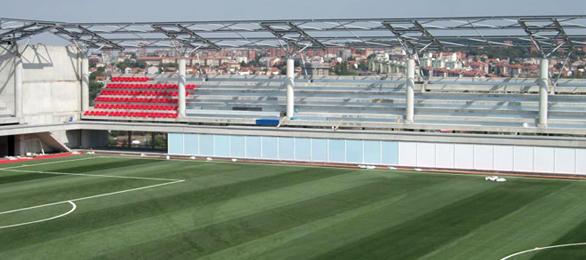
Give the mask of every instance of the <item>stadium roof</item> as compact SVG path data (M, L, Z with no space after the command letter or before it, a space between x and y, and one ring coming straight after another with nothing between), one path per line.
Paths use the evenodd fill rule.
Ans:
M586 46L586 15L562 15L558 16L501 16L467 17L403 18L318 19L207 21L147 22L136 22L80 23L0 18L0 44L11 44L37 34L49 32L89 49L116 50L147 48L178 48L195 50L202 49L246 48L283 48L301 50L308 48L351 47L371 47L376 48L401 47L413 53L417 53L427 50L447 50L494 47L509 47L513 46L538 48L545 57L556 51Z

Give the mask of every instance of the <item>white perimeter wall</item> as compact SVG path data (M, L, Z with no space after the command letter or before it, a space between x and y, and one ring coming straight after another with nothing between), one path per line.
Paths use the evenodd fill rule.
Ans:
M572 174L586 175L586 149L525 146L458 144L433 143L399 142L399 166L430 168L497 171L547 173Z
M303 161L309 162L359 164L389 165L403 167L461 170L475 170L505 172L548 173L586 175L586 149L578 148L562 148L535 146L492 145L391 141L314 138L302 138L263 136L218 135L198 134L169 133L168 144L168 153L172 155L193 156L202 156L272 160Z

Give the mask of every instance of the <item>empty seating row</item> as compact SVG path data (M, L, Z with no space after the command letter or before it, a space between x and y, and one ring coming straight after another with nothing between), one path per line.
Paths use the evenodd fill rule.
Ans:
M106 88L113 89L178 89L178 85L176 84L165 83L147 84L139 84L117 83L110 83L108 84L107 84ZM186 85L185 86L186 90L192 90L197 88L198 86L195 84L188 84Z
M147 82L151 80L149 77L112 77L111 81L114 82Z
M177 99L169 98L140 98L120 97L108 97L98 96L95 101L100 102L107 102L128 103L172 103L176 104L177 103Z
M107 96L159 96L177 96L180 94L176 91L137 91L117 90L103 90L100 95ZM189 96L189 93L186 93L186 96Z
M138 110L152 110L169 111L173 111L177 110L177 106L161 105L151 105L129 104L100 104L102 103L94 105L96 109L117 109Z
M119 117L131 117L152 118L177 118L177 113L172 113L150 112L134 112L114 111L86 111L83 115L90 116L96 116Z

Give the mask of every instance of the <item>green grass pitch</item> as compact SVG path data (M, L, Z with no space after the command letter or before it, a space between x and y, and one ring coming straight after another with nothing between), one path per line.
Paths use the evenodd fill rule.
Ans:
M339 259L500 259L513 253L538 247L586 242L586 183L582 181L520 178L511 178L505 183L486 182L482 176L396 172L388 170L374 171L281 165L246 164L227 162L177 161L118 157L80 156L46 161L34 161L0 166L0 259ZM511 259L586 259L586 245L533 251Z

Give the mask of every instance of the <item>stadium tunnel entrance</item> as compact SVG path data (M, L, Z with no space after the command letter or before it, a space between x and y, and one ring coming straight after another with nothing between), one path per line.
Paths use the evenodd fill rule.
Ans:
M0 157L15 156L15 136L0 136Z

